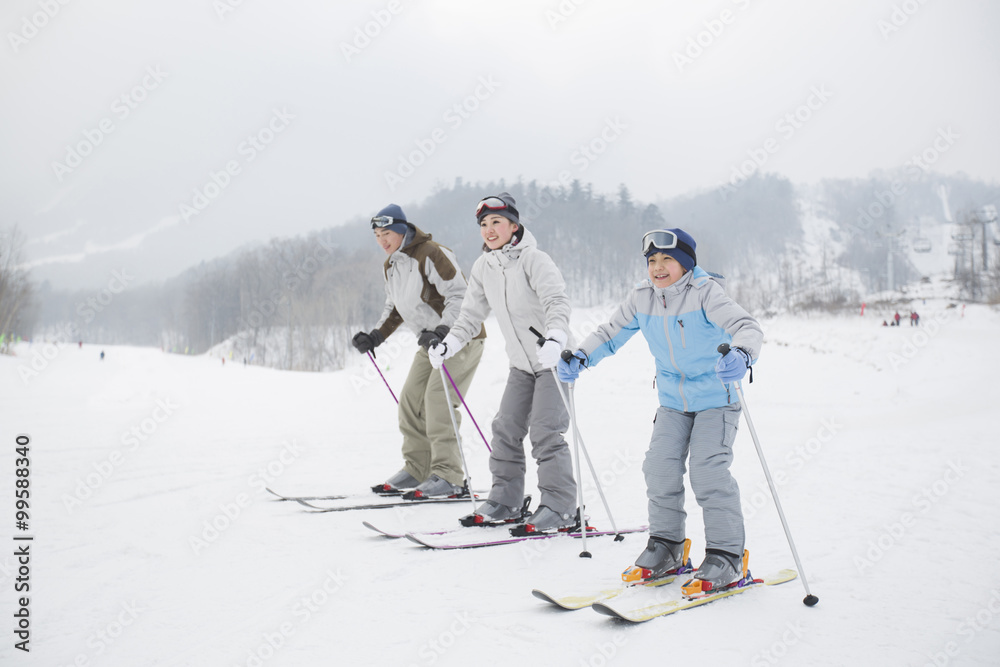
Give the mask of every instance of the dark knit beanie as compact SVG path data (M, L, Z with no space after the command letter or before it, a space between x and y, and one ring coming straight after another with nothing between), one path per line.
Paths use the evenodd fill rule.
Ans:
M661 249L653 247L644 255L648 259L653 254L659 252L674 258L687 271L691 271L697 263L696 252L696 242L689 234L678 228L666 229L675 234L678 241L678 246L671 249Z
M478 223L486 216L492 214L500 215L517 224L520 226L519 213L516 207L514 198L508 192L503 192L498 195L487 197L480 201L480 205L490 199L498 199L507 205L503 208L490 208L488 202L486 207L478 208L476 218Z
M380 228L395 232L404 236L410 227L404 212L401 207L395 204L390 204L377 212L376 217L387 216L394 219L393 224Z

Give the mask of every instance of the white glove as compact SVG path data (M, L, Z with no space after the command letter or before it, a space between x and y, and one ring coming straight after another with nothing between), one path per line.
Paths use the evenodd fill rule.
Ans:
M539 362L543 368L548 369L555 368L560 359L560 356L567 343L568 337L564 331L557 329L553 329L546 332L545 336L548 340L537 350L537 357Z
M440 369L446 359L450 358L459 352L464 346L456 337L449 333L441 342L433 346L428 350L428 354L431 364L434 369Z

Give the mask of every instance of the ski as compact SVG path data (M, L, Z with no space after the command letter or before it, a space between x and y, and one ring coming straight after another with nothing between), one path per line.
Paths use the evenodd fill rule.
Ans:
M411 507L442 503L470 503L469 496L431 498L415 500L402 500L397 497L387 496L384 501L378 502L379 496L372 496L372 502L367 502L326 506L313 505L311 501L297 500L299 504L303 505L310 514L358 510L379 509L397 507Z
M495 546L566 536L577 538L581 537L581 533L577 530L574 532L566 531L547 533L541 533L518 537L508 537L504 539L499 539L483 541L463 542L439 542L417 534L409 533L405 535L408 540L426 548L441 550L464 549ZM648 525L636 528L624 529L616 531L606 531L588 530L587 537L615 536L621 534L635 533L647 531Z
M643 587L652 588L672 583L679 575L674 574L663 577L638 583L620 585L615 588L611 588L584 595L575 595L555 596L538 589L532 589L532 595L537 598L566 610L576 610L591 606L596 603L608 600L636 587Z
M453 528L434 531L425 531L421 532L411 531L392 532L379 528L368 521L362 521L363 525L373 531L384 537L395 539L404 538L407 534L422 535L442 535L462 530L464 528L460 526Z
M343 500L359 494L339 495L315 496L287 496L280 494L269 488L265 487L265 490L275 496L277 500L284 501L308 501L331 500Z
M592 608L597 612L617 619L634 623L640 623L653 619L707 604L714 601L742 593L755 588L778 585L794 580L798 575L794 570L784 569L775 574L759 579L755 579L741 587L736 587L722 590L716 593L711 593L692 599L685 598L631 609L617 609L609 603L601 602L593 603Z

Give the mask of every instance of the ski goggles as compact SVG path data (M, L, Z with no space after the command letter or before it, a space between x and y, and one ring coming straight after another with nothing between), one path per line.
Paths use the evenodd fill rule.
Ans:
M654 250L666 250L677 249L687 254L693 258L695 257L695 252L689 245L679 239L677 235L673 232L668 230L653 230L644 235L642 241L642 253L644 256Z
M371 223L372 229L387 227L397 222L407 222L404 220L395 218L388 216L376 216L371 219Z
M517 209L513 206L504 201L498 197L494 196L490 196L485 198L478 203L476 210L476 215L477 219L484 215L489 214L483 212L494 211L509 210L513 212L515 216L519 216Z

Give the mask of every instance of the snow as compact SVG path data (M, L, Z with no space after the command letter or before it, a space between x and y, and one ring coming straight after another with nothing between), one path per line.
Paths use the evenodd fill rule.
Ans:
M562 539L477 550L440 552L377 536L360 525L363 519L391 529L449 527L466 505L311 515L262 491L265 483L286 493L318 494L362 490L398 470L400 462L394 403L365 356L345 371L318 374L285 372L137 348L95 347L20 345L15 358L0 358L2 494L9 506L4 533L13 537L14 444L17 433L31 436L31 655L16 652L10 622L16 605L13 541L0 552L0 613L6 621L0 664L258 666L339 664L446 665L491 664L556 665L708 664L731 665L995 665L1000 655L1000 518L1000 479L991 388L999 368L990 342L1000 329L1000 314L986 306L953 307L943 298L913 304L923 317L921 327L880 327L884 315L784 317L764 321L766 347L745 395L811 587L821 603L807 609L801 580L746 594L644 625L622 625L588 610L561 612L530 596L531 588L580 593L612 583L644 546L644 535L588 540L593 559L579 559L580 541ZM641 464L656 403L650 354L639 336L617 355L584 374L577 386L579 425L620 527L646 522ZM741 427L734 471L743 491L751 569L760 576L795 566L745 423ZM467 399L486 435L507 374L502 342L491 323L487 351ZM394 390L402 386L414 347L408 340L379 349L379 362ZM468 417L461 428L476 488L489 487L486 449ZM697 562L704 547L700 510L689 496L688 530ZM592 485L587 486L591 523L605 529L610 522ZM584 330L601 312L577 311L574 322ZM677 595L677 586L637 594Z

